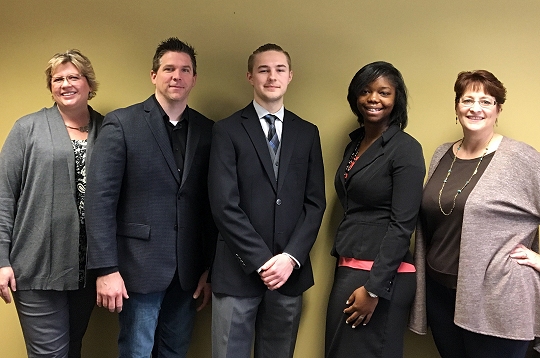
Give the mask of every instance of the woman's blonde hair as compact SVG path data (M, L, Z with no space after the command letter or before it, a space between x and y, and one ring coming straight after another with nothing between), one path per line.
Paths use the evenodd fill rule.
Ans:
M90 60L77 49L71 49L63 53L57 53L49 60L45 71L47 84L47 88L52 91L51 83L53 74L59 65L67 63L72 63L87 80L88 83L91 90L88 97L89 100L95 97L99 85L96 80L95 73Z

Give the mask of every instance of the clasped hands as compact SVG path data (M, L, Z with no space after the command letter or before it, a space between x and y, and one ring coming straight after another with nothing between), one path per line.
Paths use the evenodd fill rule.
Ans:
M275 290L280 288L285 284L292 273L295 265L295 262L287 255L282 253L274 256L265 263L261 268L259 274L262 280L269 290Z

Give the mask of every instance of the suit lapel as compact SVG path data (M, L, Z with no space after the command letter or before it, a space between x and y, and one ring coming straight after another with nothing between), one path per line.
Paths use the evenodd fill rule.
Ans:
M145 112L145 119L172 173L178 183L180 183L180 179L177 166L174 157L170 143L169 137L159 110L152 96L143 103L143 107Z
M381 138L378 138L362 155L356 162L352 168L349 172L349 178L350 178L384 154L383 147L381 144ZM350 158L350 153L349 156Z
M197 118L197 114L189 109L189 107L185 107L189 112L188 133L186 145L186 150L184 164L183 173L181 181L182 186L185 182L192 165L194 156L198 145L201 133L201 129L198 123Z
M281 151L279 161L278 188L278 192L282 187L288 171L289 165L297 140L298 134L300 131L296 128L298 121L296 121L296 116L289 111L285 110L284 116L282 133L281 140Z
M363 154L357 161L352 168L349 173L349 179L354 175L375 161L379 157L384 155L384 148L386 144L400 129L397 125L392 125L383 133L381 137L376 140ZM350 158L351 152L347 158ZM355 148L353 147L351 151Z
M243 111L241 115L243 119L242 123L247 133L251 140L259 158L272 185L276 192L277 187L271 159L267 142L258 117L253 104L249 104Z
M358 140L360 140L360 138L356 137L354 137L345 151L344 156L336 174L338 178L340 185L339 189L336 186L336 191L340 190L342 194L345 194L346 190L344 174L350 158ZM354 133L357 131L353 132Z

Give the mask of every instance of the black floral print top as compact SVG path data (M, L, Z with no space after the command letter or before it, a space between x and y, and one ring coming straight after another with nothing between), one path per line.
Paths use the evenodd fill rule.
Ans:
M87 240L85 226L85 221L84 202L86 186L86 158L87 140L72 140L73 150L74 148L75 164L76 198L77 209L78 208L80 228L79 235L79 287L83 288L85 284Z

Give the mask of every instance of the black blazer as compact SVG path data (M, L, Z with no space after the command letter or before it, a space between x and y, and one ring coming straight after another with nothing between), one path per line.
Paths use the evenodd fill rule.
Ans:
M86 198L86 222L88 237L88 268L93 269L118 267L128 291L146 293L166 290L177 268L181 285L184 290L194 289L202 272L210 265L217 233L211 217L207 193L207 172L213 122L189 107L189 125L183 174L181 178L174 158L167 130L155 99L151 97L144 102L111 112L105 117L103 126L93 152L92 161L89 168Z
M332 255L374 261L369 280L365 284L366 290L386 299L390 299L393 291L393 283L397 269L402 261L412 263L412 256L409 250L410 238L414 229L421 202L423 182L425 174L425 165L421 145L412 137L395 125L389 127L364 153L350 170L347 183L344 179L345 168L356 145L364 137L364 128L351 132L351 141L346 148L342 162L337 171L335 182L337 194L345 212L344 217L338 228L332 253Z
M267 141L252 103L245 108L214 125L209 174L209 189L212 212L219 232L215 258L212 271L212 287L214 292L237 296L253 296L263 294L267 289L256 271L268 260L276 254L286 252L298 259L302 267L294 270L287 282L279 289L281 293L292 296L299 295L314 284L309 254L317 235L325 208L324 173L319 134L316 126L303 120L290 111L285 110L282 135L278 177L276 181Z

